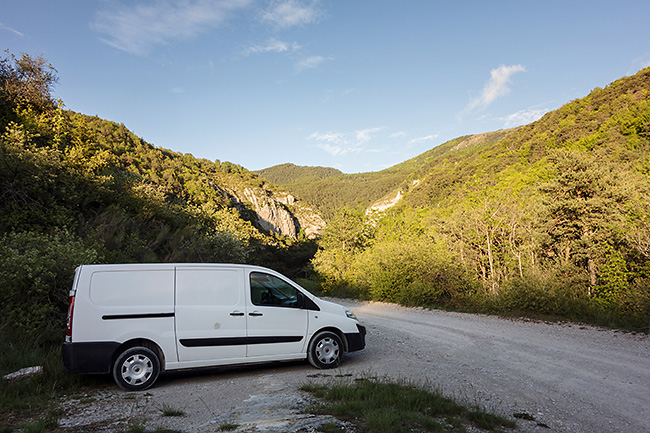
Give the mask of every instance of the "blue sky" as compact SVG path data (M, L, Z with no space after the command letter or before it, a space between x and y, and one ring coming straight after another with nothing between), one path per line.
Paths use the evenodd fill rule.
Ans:
M0 5L0 49L44 57L58 70L59 82L54 93L68 109L122 123L146 141L165 148L212 160L231 161L253 171L286 162L302 165L335 167L347 173L378 171L409 159L455 137L526 124L570 101L587 95L591 90L650 65L650 0L445 1L329 0L129 0L1 0Z

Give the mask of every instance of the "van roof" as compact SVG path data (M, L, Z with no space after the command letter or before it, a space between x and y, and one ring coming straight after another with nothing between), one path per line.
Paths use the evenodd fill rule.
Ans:
M189 268L238 268L242 269L245 268L275 272L278 272L271 269L256 265L242 264L216 263L130 263L126 264L91 264L81 265L78 269L85 268L83 269L90 268L99 270L122 269L141 270L152 269L173 269L177 267Z

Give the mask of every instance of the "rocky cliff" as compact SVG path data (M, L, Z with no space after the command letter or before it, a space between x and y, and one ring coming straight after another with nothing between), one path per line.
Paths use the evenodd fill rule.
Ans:
M293 195L282 192L277 192L264 188L246 187L242 189L222 189L223 193L232 201L234 206L243 212L254 212L256 216L256 222L259 227L268 232L296 238L302 230L308 238L318 237L326 225L325 221L314 211L296 199Z

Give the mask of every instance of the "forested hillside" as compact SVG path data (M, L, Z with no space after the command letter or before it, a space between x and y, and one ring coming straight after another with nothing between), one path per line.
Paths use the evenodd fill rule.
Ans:
M461 137L441 145L416 157L379 172L345 174L333 168L296 166L292 164L284 164L257 171L261 178L287 189L315 207L324 217L332 218L336 210L345 207L362 210L399 189L407 188L409 183L426 173L430 163L444 153L470 146L494 143L506 135L510 130L492 132Z
M51 325L53 330L62 328L74 267L84 263L141 262L243 262L267 265L294 277L303 277L302 271L314 254L317 245L305 236L322 226L319 217L287 193L272 189L254 173L230 162L210 161L156 147L131 133L124 125L65 110L62 102L53 100L51 91L57 80L56 71L43 58L9 56L0 62L0 273L3 283L0 293L0 328L41 333Z
M415 159L407 178L393 184L402 190L402 200L384 214L368 213L351 208L339 210L329 224L313 264L329 290L346 290L356 296L415 305L443 306L505 312L525 311L529 314L556 315L601 323L631 324L639 329L649 329L650 310L650 67L568 104L529 125L498 133L470 145L461 145L458 139ZM339 178L322 180L337 185Z
M327 178L343 175L341 171L333 168L325 167L313 167L299 166L289 163L285 163L258 171L259 176L277 185L299 185Z

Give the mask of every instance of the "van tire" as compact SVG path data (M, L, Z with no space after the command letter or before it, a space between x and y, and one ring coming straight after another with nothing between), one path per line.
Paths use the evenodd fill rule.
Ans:
M160 372L160 361L158 355L153 351L144 347L137 346L126 349L118 356L113 367L113 377L118 386L128 391L140 391L145 390L152 386L157 379Z
M337 367L340 363L342 359L344 351L343 343L341 339L336 333L329 331L322 331L312 338L308 350L308 360L312 366L321 369L328 369Z

